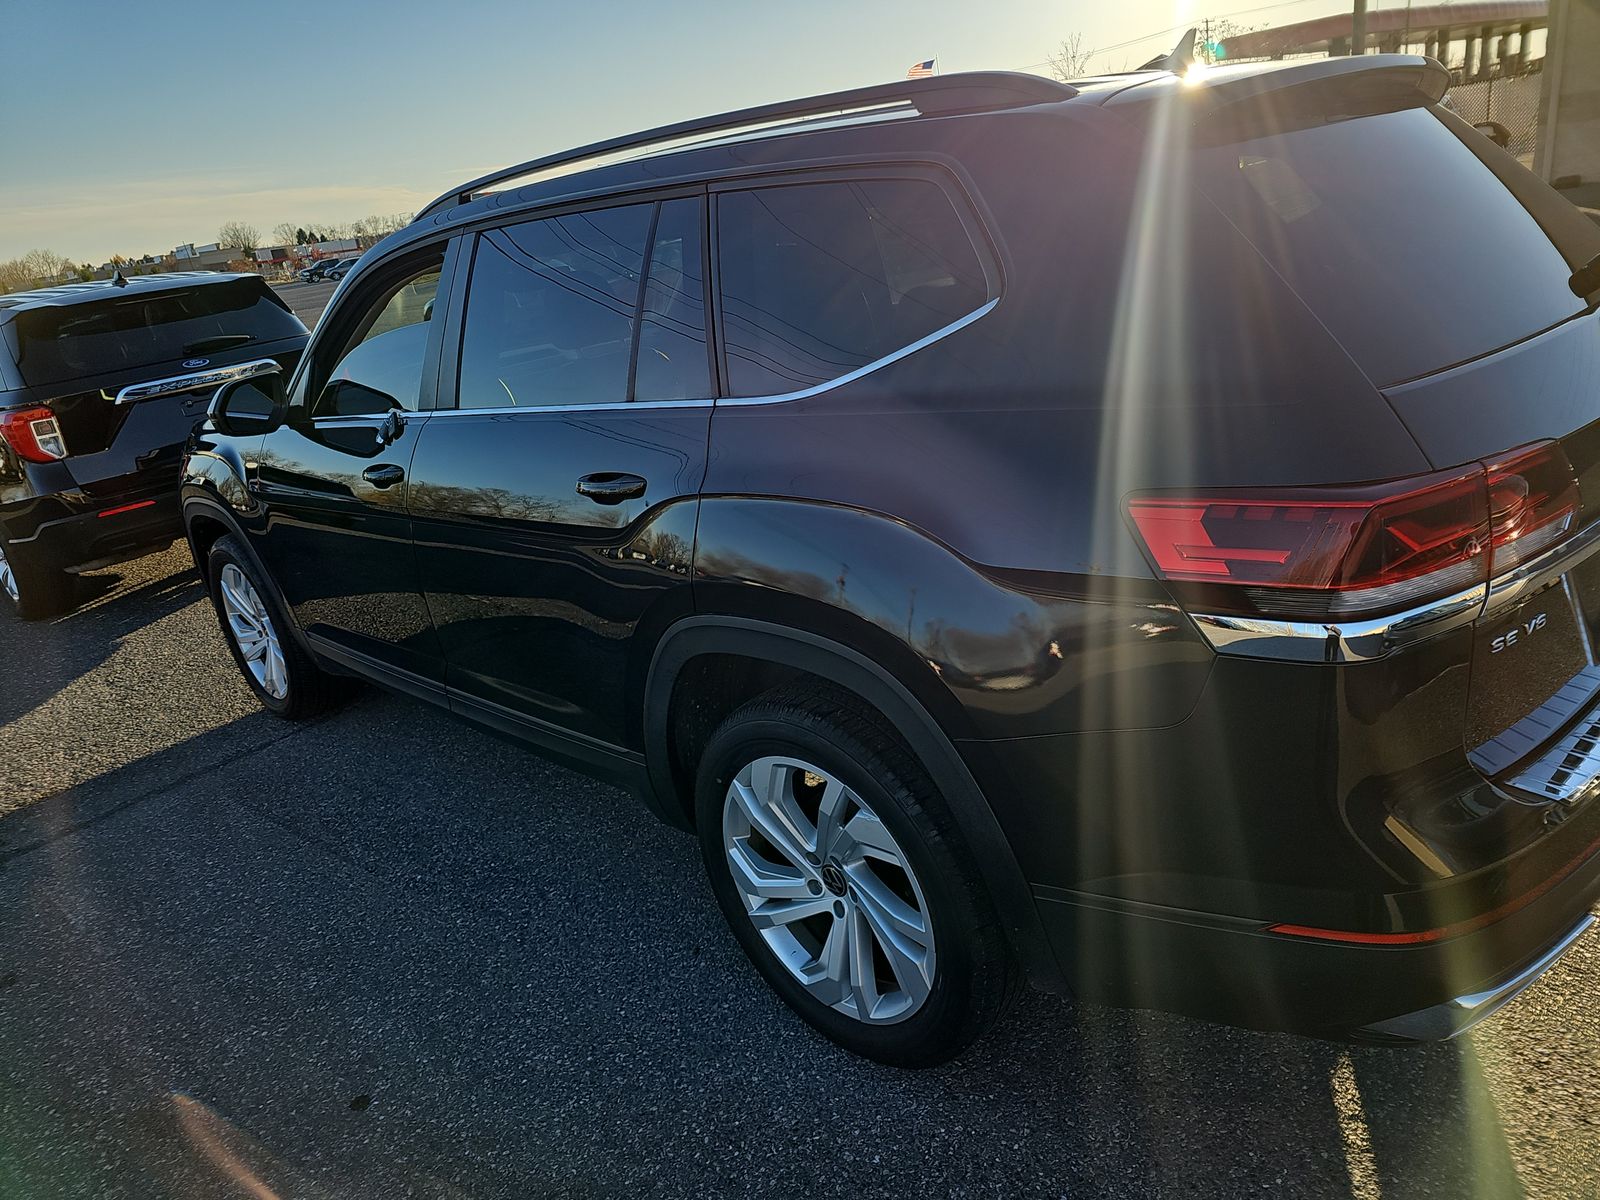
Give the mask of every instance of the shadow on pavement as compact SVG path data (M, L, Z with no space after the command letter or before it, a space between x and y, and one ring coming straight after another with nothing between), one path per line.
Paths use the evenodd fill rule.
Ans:
M742 958L711 903L693 842L652 822L636 802L404 700L378 695L306 727L242 718L0 821L0 980L0 1039L8 1058L0 1105L0 1179L15 1194L233 1195L247 1183L263 1195L1074 1195L1513 1196L1523 1191L1470 1042L1418 1049L1363 1049L1026 996L999 1031L959 1063L927 1073L898 1072L845 1056L789 1015Z

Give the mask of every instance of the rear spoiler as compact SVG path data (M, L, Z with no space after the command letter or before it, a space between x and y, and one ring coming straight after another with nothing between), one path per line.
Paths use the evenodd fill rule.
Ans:
M1312 115L1354 115L1436 104L1444 97L1452 78L1437 60L1421 56L1381 54L1323 59L1252 71L1221 68L1183 77L1159 76L1109 97L1106 104L1132 117L1141 105L1180 103L1195 123L1209 122L1225 114L1279 115L1292 121Z

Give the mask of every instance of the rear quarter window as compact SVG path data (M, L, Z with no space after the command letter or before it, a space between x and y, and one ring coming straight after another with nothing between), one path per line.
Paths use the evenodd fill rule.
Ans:
M146 292L134 285L127 293L96 301L20 312L14 322L18 365L25 383L36 386L122 370L135 370L214 351L200 348L210 339L247 336L251 342L266 342L305 334L305 328L261 279L245 278L201 284L195 287Z
M776 186L723 193L718 199L718 260L730 394L743 397L784 394L831 381L900 350L976 311L989 299L988 282L976 249L948 196L936 183L918 179L865 180Z
M1374 383L1385 387L1481 356L1543 331L1585 310L1567 284L1582 248L1560 244L1574 227L1555 228L1564 218L1535 219L1542 182L1508 159L1496 170L1466 139L1482 136L1450 117L1419 107L1316 124L1198 150L1201 182L1207 193L1335 336Z

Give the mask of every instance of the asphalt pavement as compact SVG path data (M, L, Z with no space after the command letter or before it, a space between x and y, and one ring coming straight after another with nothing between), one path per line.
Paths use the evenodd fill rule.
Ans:
M854 1060L810 1032L763 985L720 922L691 839L656 824L635 801L410 700L371 690L313 724L287 725L260 712L234 670L183 547L84 579L84 608L47 624L0 623L0 1197L295 1197L299 1198L684 1196L1469 1197L1600 1195L1600 949L1591 938L1508 1011L1456 1044L1414 1049L1356 1048L1027 995L992 1037L955 1065L913 1074Z
M310 283L296 282L274 285L274 289L308 328L313 328L337 286L337 281L319 281Z

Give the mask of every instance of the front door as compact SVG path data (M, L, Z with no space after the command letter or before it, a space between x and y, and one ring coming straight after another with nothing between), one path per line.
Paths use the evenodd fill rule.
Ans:
M423 591L439 632L453 703L477 716L519 724L536 735L549 728L609 747L638 745L625 720L638 625L687 613L697 493L705 471L713 386L706 332L703 198L697 194L550 216L485 232L477 240L463 307L459 361L441 370L440 406L418 438L409 491Z
M290 423L264 438L252 475L252 488L266 505L269 518L257 546L301 627L325 650L399 673L397 681L442 690L443 668L437 640L418 586L410 519L406 511L408 469L434 398L434 391L439 335L433 312L444 266L444 248L434 248L365 278L332 315L333 324L319 329L292 395Z

